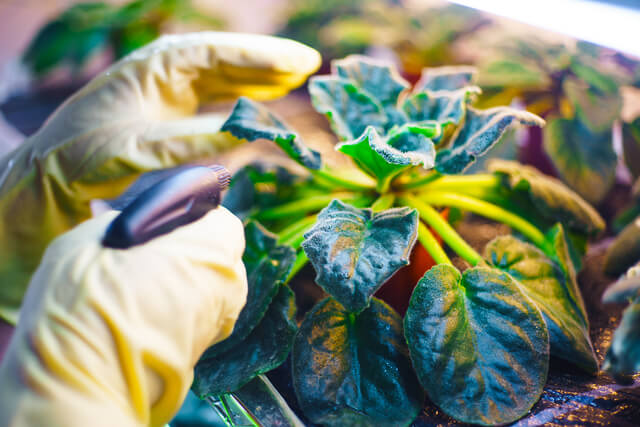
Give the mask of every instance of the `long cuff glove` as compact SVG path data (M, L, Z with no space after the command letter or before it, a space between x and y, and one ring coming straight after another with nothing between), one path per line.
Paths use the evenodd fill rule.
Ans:
M303 83L320 65L320 56L315 50L293 41L266 36L226 33L206 32L163 37L126 57L93 80L58 109L37 133L0 161L0 317L12 323L17 322L18 310L28 282L49 242L58 235L91 216L89 203L92 198L116 198L141 172L171 166L220 153L240 143L228 133L218 132L226 117L193 116L202 102L233 99L242 94L257 99L277 98Z
M101 241L107 227L117 213L112 211L87 221L57 238L47 249L40 265L34 274L24 301L22 316L0 368L0 426L103 427L160 426L169 421L179 408L192 382L194 365L206 348L228 336L245 302L247 291L246 273L241 259L244 248L244 236L241 221L220 206L194 223L181 227L141 245L122 250L102 247Z

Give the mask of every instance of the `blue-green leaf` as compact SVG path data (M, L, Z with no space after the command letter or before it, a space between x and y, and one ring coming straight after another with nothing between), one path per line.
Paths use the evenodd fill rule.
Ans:
M443 126L450 124L458 125L464 117L467 105L473 96L480 93L480 88L473 86L451 91L426 91L414 94L407 98L404 102L402 108L411 122L425 122L434 121Z
M228 131L235 137L242 140L253 141L260 139L265 139L273 141L279 146L293 159L305 167L316 170L320 168L322 164L320 153L306 146L300 137L264 106L245 97L240 97L228 118L221 128L221 131Z
M506 424L524 416L539 398L545 385L549 362L549 338L546 326L538 308L520 289L511 276L496 269L481 267L470 268L462 274L453 266L441 264L429 270L419 282L412 295L404 323L411 358L419 379L432 401L448 414L463 422L486 425Z
M455 174L461 172L496 143L510 125L517 123L528 125L543 126L545 121L531 113L514 109L509 107L497 107L485 110L478 110L468 107L463 125L458 130L449 148L444 149L439 152L436 161L436 168L439 172L447 174Z
M594 133L577 118L569 119L556 118L549 121L548 125L544 130L544 148L563 181L589 202L598 203L605 197L614 182L617 157L612 144L611 130L600 133Z
M367 307L372 296L379 287L401 267L408 264L410 254L417 237L418 212L407 208L391 209L374 214L371 209L358 209L334 199L329 206L320 212L317 222L310 231L306 233L302 247L317 272L316 282L350 311L359 312Z
M426 90L431 91L443 91L441 90L452 91L457 90L474 84L476 79L477 69L471 66L444 66L435 68L426 68L422 70L421 79L415 84L414 92L421 92Z
M277 236L267 231L255 221L250 221L245 226L245 238L246 244L243 259L247 275L248 287L247 301L236 322L232 334L225 340L209 348L205 354L211 356L221 354L245 339L261 320L278 290L290 271L296 256L294 250L290 247L277 244Z
M360 88L351 80L329 76L319 76L311 78L308 85L312 103L314 107L318 112L326 115L334 132L342 140L352 140L360 136L368 126L373 126L381 133L387 123L387 116L382 105L369 94Z
M405 79L401 77L397 70L391 63L360 55L351 55L343 59L331 62L336 74L340 77L351 80L384 106L396 106L398 98L402 92L408 89L410 85Z
M590 339L586 312L577 285L575 275L545 255L541 250L530 244L521 241L512 236L499 236L485 246L485 258L490 265L510 274L523 291L540 309L549 330L551 354L576 364L590 373L596 373L599 368ZM568 257L566 250L558 256L564 259Z
M287 286L281 285L271 304L260 322L245 339L224 352L215 354L205 352L194 369L194 382L191 389L200 397L214 396L235 391L257 376L273 369L283 363L290 351L297 328L295 317L296 308L294 294Z
M353 314L332 298L327 298L316 305L306 316L295 339L292 352L293 382L298 401L305 414L315 423L330 426L405 426L411 423L422 407L424 395L412 369L403 335L401 318L386 304L374 298L368 308L358 315Z
M387 137L381 137L373 127L368 127L359 139L337 145L336 150L352 157L358 166L366 172L382 181L387 180L413 165L421 165L426 169L430 169L434 166L436 154L434 144L430 138L439 135L439 126L435 125L413 126L405 125L391 131Z

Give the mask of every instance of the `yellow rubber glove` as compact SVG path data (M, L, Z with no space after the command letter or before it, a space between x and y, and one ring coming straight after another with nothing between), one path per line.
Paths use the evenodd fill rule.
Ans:
M244 235L242 223L226 209L219 207L195 222L175 229L144 244L123 250L104 248L101 241L107 227L118 212L111 211L85 222L54 240L47 250L29 285L19 323L0 368L0 426L100 427L162 426L177 412L192 382L194 365L206 348L228 336L245 302L247 291L246 273L241 259L244 248Z
M18 310L27 284L49 242L58 235L91 216L89 200L116 198L140 173L215 155L239 143L231 134L218 132L226 116L193 116L202 102L235 99L239 94L262 100L279 97L303 83L320 65L320 56L315 50L294 41L266 36L231 33L204 32L163 37L124 58L89 83L60 107L37 133L0 161L0 316L13 324L17 321Z

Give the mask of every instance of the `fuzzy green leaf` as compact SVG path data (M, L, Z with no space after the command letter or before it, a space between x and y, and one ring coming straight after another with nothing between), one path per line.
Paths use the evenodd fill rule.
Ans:
M542 216L550 221L559 221L569 229L591 235L601 232L605 227L605 223L596 210L592 207L577 194L568 188L562 182L541 173L535 168L511 161L495 160L489 163L489 170L504 177L504 185L511 190L523 193L530 199L532 203Z
M250 221L245 226L245 236L246 244L243 259L247 275L248 287L247 301L236 322L232 333L227 339L209 348L206 353L208 357L221 354L239 343L256 327L266 312L273 298L278 292L280 286L288 276L296 256L294 250L290 247L277 244L277 236L267 231L256 222Z
M544 130L544 149L549 155L562 180L588 201L595 204L601 201L614 183L617 158L612 145L610 131L598 134L591 132L587 126L577 119L563 119L557 118L549 121L548 125Z
M387 137L381 137L373 127L368 127L360 138L353 141L340 144L336 146L337 150L352 157L356 163L361 169L380 180L389 179L412 165L421 165L426 169L430 169L434 166L436 154L435 148L431 138L439 134L439 126L435 125L430 126L409 126L405 125L392 131Z
M192 389L199 397L214 396L235 391L247 383L256 376L269 371L283 363L290 351L297 328L295 317L296 308L294 294L287 286L281 285L270 306L260 322L245 339L221 354L212 354L206 351L195 367Z
M305 414L315 423L331 426L400 426L410 424L422 407L423 393L412 369L403 335L401 318L386 304L374 298L369 308L357 315L351 313L332 298L327 298L316 305L306 316L295 339L292 355L293 382L298 401Z
M316 170L320 168L322 164L320 153L306 146L299 136L264 106L245 97L240 97L236 103L230 115L221 128L221 131L228 131L236 138L252 142L259 139L265 139L273 141L279 146L294 160L307 168Z
M485 425L506 424L524 416L541 395L546 380L549 361L549 337L542 315L533 302L524 295L511 276L498 270L485 267L477 267L466 270L462 275L454 266L440 264L429 270L419 282L412 295L404 323L410 354L419 379L432 401L448 414L460 421Z
M365 130L367 126L372 126L382 133L388 119L383 106L369 94L360 88L351 80L329 76L317 76L310 79L308 87L312 103L317 112L326 115L335 134L342 140L352 140L360 136Z
M421 77L419 81L415 84L414 92L433 91L453 91L473 85L476 79L477 71L476 67L466 66L445 66L434 68L426 68L422 70Z
M409 256L417 238L417 212L408 208L397 208L375 213L370 209L359 209L335 200L319 213L317 223L306 233L302 247L317 272L316 282L350 311L359 312L367 307L372 296L382 284L400 268L409 263Z
M485 258L490 265L508 273L521 285L521 289L539 308L548 327L551 347L551 354L576 364L590 373L597 373L598 365L589 335L589 329L582 299L575 301L575 295L578 291L575 274L567 274L563 268L544 254L541 250L530 244L521 241L512 236L498 236L485 247ZM560 255L566 257L567 253Z
M436 161L436 168L440 173L453 174L463 172L477 157L482 155L497 142L510 125L518 123L528 125L544 126L544 120L529 112L516 110L508 107L498 107L485 110L477 110L470 107L467 109L465 121L454 137L450 147L439 151Z
M640 116L631 123L624 123L622 128L623 132L623 144L624 160L629 170L634 178L640 177Z
M635 220L631 221L620 233L616 238L611 246L607 250L604 262L604 272L610 275L617 275L621 274L640 259L640 215Z
M425 122L434 121L443 126L450 124L458 125L464 117L466 111L467 105L475 95L480 94L480 88L473 86L451 91L435 91L437 92L426 91L414 94L407 98L404 102L402 108L411 122Z
M362 55L351 55L343 59L331 62L334 69L334 74L342 78L350 80L356 84L373 98L379 101L384 107L391 106L395 106L398 98L402 92L408 89L410 85L405 79L401 77L396 68L389 63L385 61L376 60Z
M592 132L597 133L609 131L615 120L619 118L622 107L623 100L621 94L616 90L612 92L602 92L592 87L577 79L571 78L567 78L563 83L563 89L569 100L576 107L576 112L579 118Z

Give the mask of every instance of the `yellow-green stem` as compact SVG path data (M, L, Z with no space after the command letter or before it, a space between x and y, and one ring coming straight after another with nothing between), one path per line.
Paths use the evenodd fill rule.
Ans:
M477 265L483 259L453 228L433 207L412 196L405 196L400 199L401 202L416 209L421 217L447 244L455 252L473 266Z
M396 197L393 193L382 194L371 206L371 209L375 212L383 211L388 209L392 207L395 201Z
M440 244L435 237L428 228L421 222L419 222L418 227L418 239L420 243L427 251L431 256L437 264L451 264L450 260Z
M452 193L435 191L433 192L429 191L419 196L420 200L430 205L455 207L460 209L467 210L476 214L508 225L521 233L539 247L545 246L545 236L539 229L521 217L491 203L464 195Z

